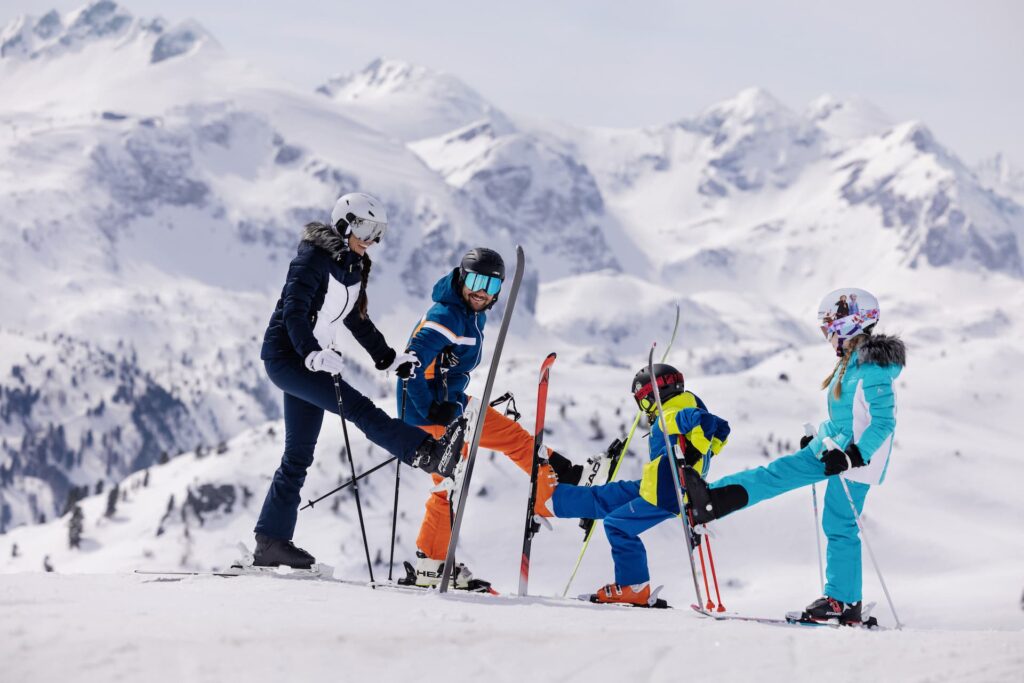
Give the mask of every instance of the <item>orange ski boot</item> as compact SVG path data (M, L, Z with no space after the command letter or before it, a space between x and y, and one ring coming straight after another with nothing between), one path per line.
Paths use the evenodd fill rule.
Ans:
M599 603L622 604L638 607L668 607L664 600L657 599L656 595L659 590L653 596L648 581L641 584L631 585L607 584L590 597L591 602Z
M553 468L548 464L543 464L539 466L537 478L536 496L534 506L534 513L545 518L555 516L553 511L549 505L551 498L558 483L558 479Z

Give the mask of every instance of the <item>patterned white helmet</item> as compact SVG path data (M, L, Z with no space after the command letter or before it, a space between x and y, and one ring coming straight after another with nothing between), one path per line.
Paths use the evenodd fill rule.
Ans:
M345 237L351 234L363 241L370 242L379 242L386 230L388 222L387 213L382 203L367 193L346 193L338 199L332 211L331 220L332 224L339 234Z
M841 288L827 294L820 303L818 309L818 323L822 332L826 339L830 339L837 334L840 350L844 341L867 332L869 328L879 321L879 306L877 298L866 290L855 288Z

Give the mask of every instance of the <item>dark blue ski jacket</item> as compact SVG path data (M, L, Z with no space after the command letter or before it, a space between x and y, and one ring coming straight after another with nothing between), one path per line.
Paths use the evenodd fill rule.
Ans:
M345 240L325 224L311 223L306 227L296 255L290 263L285 284L266 330L260 358L266 360L296 356L305 359L309 353L333 346L340 350L339 332L343 324L370 355L378 368L390 365L395 353L371 320L360 316L355 304L361 290L362 258L348 249Z

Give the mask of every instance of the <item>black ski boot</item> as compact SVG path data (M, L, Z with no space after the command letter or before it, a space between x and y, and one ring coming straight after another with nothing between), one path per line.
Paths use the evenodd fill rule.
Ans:
M463 417L459 417L448 425L445 432L438 440L428 436L418 447L409 465L443 477L452 477L461 458L467 426L467 420Z
M583 467L572 463L569 459L554 451L552 451L548 460L556 475L560 484L579 485L583 474Z
M256 547L253 557L253 566L271 567L286 566L296 569L310 569L315 562L315 558L308 552L295 546L291 540L274 538L261 534L256 534Z
M688 500L688 504L693 514L693 523L698 524L705 524L745 507L749 499L746 489L739 485L731 485L710 489L704 479L691 467L682 467L683 483Z
M857 626L862 624L862 602L846 603L825 596L816 600L803 611L799 621L815 623L837 623L843 625Z

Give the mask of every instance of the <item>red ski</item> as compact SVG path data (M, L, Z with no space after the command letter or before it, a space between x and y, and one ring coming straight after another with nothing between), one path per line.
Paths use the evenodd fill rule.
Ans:
M543 435L550 370L556 358L556 353L550 353L545 359L541 366L539 376L534 443L534 455L531 469L530 486L530 493L527 506L520 574L518 596L526 596L528 587L532 538L540 528L540 522L535 518L534 507L536 502L538 473L540 465L546 462L546 458L542 457L543 449Z

